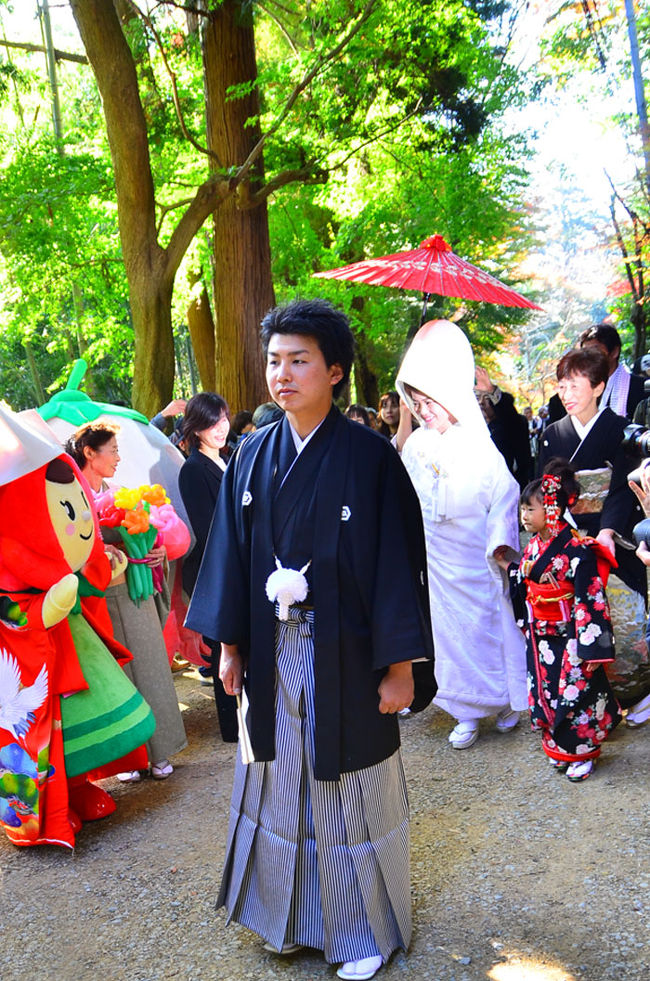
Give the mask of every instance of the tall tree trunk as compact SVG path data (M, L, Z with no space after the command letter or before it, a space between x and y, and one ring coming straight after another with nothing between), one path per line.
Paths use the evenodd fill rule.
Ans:
M72 10L101 94L114 170L121 242L128 284L135 338L135 351L132 400L135 407L148 416L153 415L171 399L173 385L174 361L171 309L174 269L170 269L167 253L159 246L156 235L154 193L145 119L140 100L135 65L112 0L71 0Z
M199 274L192 274L190 278L192 287L196 287L200 282L202 287L199 296L194 296L187 309L187 323L202 387L204 391L215 391L216 385L215 372L216 368L215 345L215 325L210 306L208 294Z
M362 332L355 332L356 347L354 369L356 395L359 402L366 406L375 408L378 406L379 394L377 374L372 370L372 351L368 340Z
M646 319L645 308L643 302L638 302L633 298L631 305L630 320L634 327L635 333L634 358L637 359L646 353L647 347Z
M151 418L172 399L175 368L171 307L173 288L173 278L168 275L165 256L162 250L155 261L138 264L129 277L130 303L134 327L135 345L132 401L134 408Z
M32 346L30 340L24 339L22 343L27 357L27 361L38 406L42 405L48 400L43 386L34 355Z
M628 31L634 88L642 150L644 161L645 184L646 194L650 200L650 130L639 46L636 22L636 17L633 0L625 0L625 7Z
M230 195L214 213L214 281L216 332L216 386L233 410L252 409L268 398L258 331L261 318L274 303L271 273L271 260L266 203L247 209L239 206L240 196ZM237 0L225 0L205 18L202 35L205 78L208 146L217 159L211 166L223 172L243 164L260 135L258 123L247 125L247 121L259 117L259 104L256 88L243 98L227 94L232 85L255 82L257 76L252 15L248 4ZM252 193L258 187L263 176L262 157L247 178Z

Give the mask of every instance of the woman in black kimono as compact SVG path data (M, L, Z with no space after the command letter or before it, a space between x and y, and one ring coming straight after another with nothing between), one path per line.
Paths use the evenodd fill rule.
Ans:
M540 450L540 469L542 473L550 458L559 457L570 461L583 490L580 499L569 509L578 529L595 538L614 553L618 567L611 576L608 591L617 642L617 662L609 672L619 701L625 707L631 706L650 691L650 669L643 633L647 592L646 570L636 555L632 528L643 516L642 508L628 486L627 475L635 466L635 461L626 455L622 443L627 420L606 408L599 411L598 401L605 388L609 370L607 360L599 350L590 347L569 351L557 365L558 391L567 412L566 416L547 427L543 434Z
M196 541L195 547L183 563L183 588L191 598L199 570L226 466L221 454L227 440L230 429L229 409L222 396L210 392L198 394L190 399L186 407L183 425L184 439L190 453L179 474L179 489ZM225 693L218 677L219 646L207 638L203 640L210 646L216 705L222 737L227 742L236 742L238 737L235 699Z

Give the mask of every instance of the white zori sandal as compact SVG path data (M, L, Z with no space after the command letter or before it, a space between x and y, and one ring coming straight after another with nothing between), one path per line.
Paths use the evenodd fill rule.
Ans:
M520 720L518 711L513 710L510 706L506 706L497 714L495 727L498 733L507 733L512 731L518 724Z
M646 695L641 701L630 707L627 713L625 721L627 726L633 728L640 726L650 719L650 695Z
M566 775L569 781L574 782L580 782L587 779L593 771L594 765L594 760L586 760L570 764L566 771Z
M125 771L121 772L116 775L118 780L123 783L127 783L138 782L141 780L141 772L138 770L133 770L131 771Z
M173 765L167 760L165 759L152 764L151 772L152 777L157 780L163 780L168 778L173 772Z
M291 943L286 943L279 949L269 942L263 943L263 949L268 952L284 956L293 954L303 949L304 945Z
M381 954L356 961L345 962L337 971L338 977L350 981L366 981L374 976L383 964L383 960Z
M471 747L477 741L479 734L479 725L478 720L459 721L448 737L449 741L454 749L463 749Z

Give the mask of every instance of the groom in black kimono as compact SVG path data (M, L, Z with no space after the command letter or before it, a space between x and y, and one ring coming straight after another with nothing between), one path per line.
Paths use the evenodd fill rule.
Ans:
M303 945L323 949L328 962L344 961L338 973L343 978L371 978L396 947L407 948L410 936L407 803L399 747L398 711L422 701L414 690L412 662L432 657L424 538L418 499L393 447L371 430L345 418L331 402L348 380L353 358L353 339L346 317L323 300L297 301L271 311L262 323L262 342L267 361L267 381L272 398L285 412L284 420L252 435L241 446L227 469L187 620L189 627L222 642L220 675L227 693L240 694L245 686L249 704L247 724L255 761L246 767L238 757L221 901L232 918L258 932L278 953L291 953ZM277 569L293 570L293 592L276 603L270 575Z

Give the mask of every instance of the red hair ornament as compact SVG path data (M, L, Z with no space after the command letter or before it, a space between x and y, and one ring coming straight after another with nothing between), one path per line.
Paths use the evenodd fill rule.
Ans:
M541 484L543 506L546 514L546 525L547 529L550 533L551 537L555 537L559 531L559 525L562 513L557 500L557 494L561 486L561 480L557 475L551 474L545 474L542 479L542 486Z

